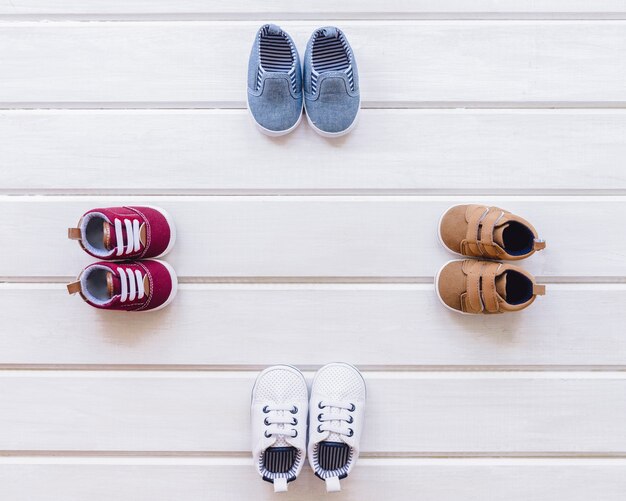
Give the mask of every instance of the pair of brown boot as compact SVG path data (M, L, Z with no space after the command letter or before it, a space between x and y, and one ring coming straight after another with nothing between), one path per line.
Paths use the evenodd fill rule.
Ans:
M451 310L465 314L491 314L522 310L532 304L537 295L545 295L545 286L537 284L534 277L522 268L495 260L518 260L526 258L545 247L545 242L539 238L535 228L524 219L500 208L480 205L458 205L450 208L442 216L439 226L439 236L442 244L449 250L460 255L479 259L462 259L448 262L438 272L435 279L435 289L442 303Z

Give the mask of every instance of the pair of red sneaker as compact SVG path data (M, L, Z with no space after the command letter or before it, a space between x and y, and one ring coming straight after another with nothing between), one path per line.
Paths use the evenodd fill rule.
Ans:
M79 242L80 246L90 255L101 260L86 267L74 282L67 286L69 294L79 293L88 304L97 308L109 310L134 311L158 310L168 305L177 293L177 276L172 267L166 262L154 259L166 255L172 248L177 238L172 218L161 208L142 206L126 206L93 209L82 215L76 228L69 228L68 237Z

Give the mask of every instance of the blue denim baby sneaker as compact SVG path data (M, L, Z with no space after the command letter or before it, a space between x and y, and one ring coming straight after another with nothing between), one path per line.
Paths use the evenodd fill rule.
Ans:
M336 137L346 134L355 126L360 104L360 97L358 71L353 52L343 32L335 27L323 27L314 32L307 45L304 63L304 86L305 108L309 123L317 133L327 137Z
M271 24L266 24L260 28L256 36L249 59L248 74L248 107L254 120L261 131L269 136L280 136L291 132L298 124L302 115L303 100L302 93L302 81L299 54L291 37L278 26Z

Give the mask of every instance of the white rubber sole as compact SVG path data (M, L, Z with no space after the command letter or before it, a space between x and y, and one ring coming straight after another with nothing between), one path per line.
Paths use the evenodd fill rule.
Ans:
M175 245L177 236L176 229L174 222L170 214L162 208L155 206L147 205L143 206L156 211L160 213L166 220L170 229L170 240L164 252L151 259L157 259L162 257L168 254L172 249Z
M175 271L169 263L156 259L151 258L149 259L145 259L145 261L153 261L159 263L164 266L167 270L170 276L172 284L172 289L166 301L161 305L155 308L147 310L140 310L140 312L147 313L157 311L162 309L169 305L173 300L177 293L178 286L178 282L177 275Z
M298 119L294 125L288 129L280 131L274 131L266 128L257 122L250 108L248 100L247 102L247 108L250 116L253 122L259 131L265 135L269 137L280 137L288 134L294 131L301 123L304 112L304 108L301 109L300 115Z
M442 271L448 264L461 261L464 261L464 259L454 259L456 260L451 260L445 263L438 271L435 277L434 283L434 287L435 293L443 306L449 310L462 315L473 315L453 308L446 304L441 296L439 292L439 281L440 275Z
M330 138L337 138L345 135L349 133L356 127L361 110L360 107L360 100L359 103L359 108L355 117L353 121L348 128L342 131L333 133L324 131L318 128L312 121L308 113L306 113L306 100L304 100L304 108L308 123L313 130L318 134L323 137Z

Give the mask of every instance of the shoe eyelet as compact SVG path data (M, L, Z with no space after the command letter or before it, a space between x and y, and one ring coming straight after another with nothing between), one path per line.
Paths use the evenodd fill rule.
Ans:
M293 431L295 432L292 438L296 438L298 435L298 431L296 430Z
M355 404L352 403L351 405L351 409L348 410L351 412L353 412L356 408Z
M293 414L296 414L298 411L298 407L296 406L295 405L291 411L289 411Z
M318 408L320 409L324 409L325 407L326 406L322 406L322 403L321 400L318 404Z
M270 412L267 405L265 406L264 406L262 410L264 414L265 413L266 414Z
M323 414L321 412L317 417L318 422L322 422L322 418Z
M318 425L317 430L318 433L323 433L321 429L321 425L322 424Z
M269 423L268 418L266 418L264 419L264 423L266 426L270 426L271 423Z
M351 416L349 416L349 420L347 422L348 424L352 424L354 421L353 417Z
M296 426L298 424L298 420L295 418L294 418L292 423L291 424L292 426Z
M352 428L350 428L349 431L349 433L348 437L352 437L354 434L354 432Z
M271 436L271 434L268 434L267 429L264 433L264 435L266 438L270 438Z

